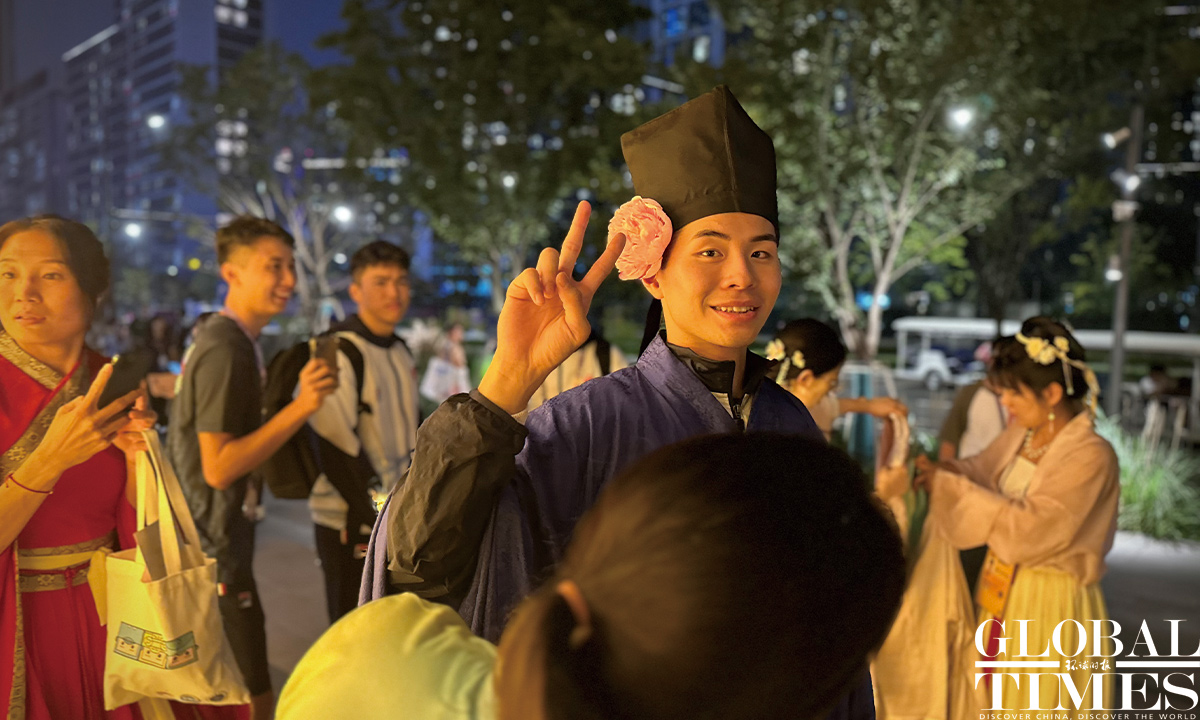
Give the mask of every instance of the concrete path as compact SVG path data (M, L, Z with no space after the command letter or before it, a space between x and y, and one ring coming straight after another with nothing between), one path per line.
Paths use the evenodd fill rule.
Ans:
M327 626L322 578L317 564L306 503L268 498L266 519L259 524L255 570L266 613L269 651L273 677L277 690L308 647ZM1200 543L1175 544L1160 542L1130 533L1119 533L1108 559L1109 571L1103 583L1110 614L1122 627L1121 639L1132 642L1145 619L1162 655L1168 653L1170 627L1165 620L1185 620L1180 626L1182 654L1193 654L1200 645Z

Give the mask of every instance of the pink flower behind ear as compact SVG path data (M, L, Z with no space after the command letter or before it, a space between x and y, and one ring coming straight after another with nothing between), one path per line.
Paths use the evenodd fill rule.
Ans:
M608 238L610 242L618 233L626 236L626 244L616 264L620 280L639 279L654 276L659 271L665 250L671 239L673 230L671 221L657 201L636 196L619 208L609 223Z

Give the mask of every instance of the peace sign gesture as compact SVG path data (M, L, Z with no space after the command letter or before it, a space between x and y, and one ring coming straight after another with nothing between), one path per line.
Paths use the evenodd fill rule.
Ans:
M56 475L89 459L97 453L107 448L130 420L127 410L137 399L142 392L141 387L119 398L103 408L98 408L98 401L113 371L111 363L102 367L85 395L69 401L58 410L36 451L39 457L39 463L43 461L55 470ZM82 367L76 372L85 372Z
M560 251L549 247L540 254L536 267L526 269L509 285L498 322L496 354L478 388L481 393L511 414L523 411L533 394L549 374L585 342L590 332L587 313L596 291L613 269L624 246L623 236L613 239L582 280L574 281L572 271L581 250L591 210L588 202L580 202Z

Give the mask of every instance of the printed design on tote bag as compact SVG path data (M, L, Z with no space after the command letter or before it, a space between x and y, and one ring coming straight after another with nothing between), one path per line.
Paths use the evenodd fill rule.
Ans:
M165 640L161 634L135 627L122 621L115 643L114 653L156 668L173 670L198 662L198 648L195 643L193 633L189 632L173 640Z

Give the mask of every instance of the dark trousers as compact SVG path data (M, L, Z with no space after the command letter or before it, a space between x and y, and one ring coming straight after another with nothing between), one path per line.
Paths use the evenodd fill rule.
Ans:
M265 628L265 618L255 584L251 578L248 585L242 582L241 587L223 586L225 594L218 597L218 602L227 638L251 695L260 695L271 690Z
M328 614L331 624L357 607L360 586L365 564L365 555L355 549L361 546L365 547L368 537L356 532L348 532L348 543L342 544L340 531L314 524L315 543L325 581Z

